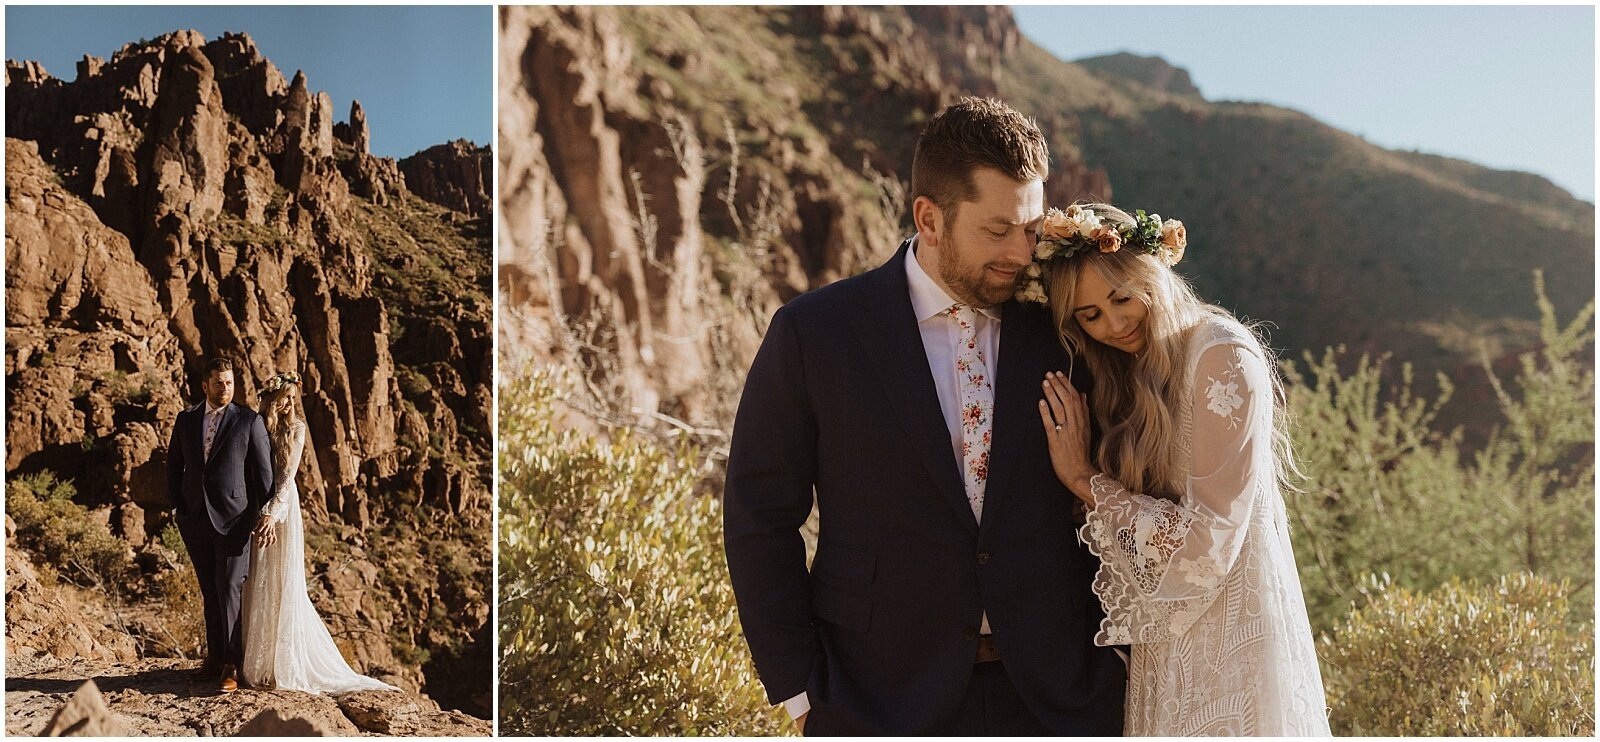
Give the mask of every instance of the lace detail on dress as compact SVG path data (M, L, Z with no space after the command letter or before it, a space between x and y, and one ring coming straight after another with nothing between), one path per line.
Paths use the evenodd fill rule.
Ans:
M1080 529L1080 538L1101 561L1092 587L1101 600L1106 614L1095 643L1103 646L1167 640L1186 631L1200 613L1178 601L1151 600L1157 593L1175 553L1184 544L1184 537L1197 519L1205 523L1205 515L1181 508L1167 500L1131 494L1109 477L1097 475L1090 480L1096 506L1088 511L1086 523ZM1186 560L1183 569L1201 576L1214 572L1193 560Z
M1229 428L1234 429L1241 421L1233 412L1245 404L1243 398L1239 396L1239 386L1236 379L1238 372L1237 367L1229 367L1223 374L1223 379L1212 378L1206 392L1208 403L1207 408L1210 412L1229 420Z
M1096 644L1131 644L1125 733L1131 736L1230 735L1328 736L1323 687L1289 537L1285 509L1277 487L1271 442L1271 378L1253 340L1241 326L1218 320L1196 329L1189 341L1189 357L1175 447L1188 471L1187 488L1178 502L1131 492L1107 475L1091 479L1092 506L1078 536L1101 561L1092 587L1106 610Z

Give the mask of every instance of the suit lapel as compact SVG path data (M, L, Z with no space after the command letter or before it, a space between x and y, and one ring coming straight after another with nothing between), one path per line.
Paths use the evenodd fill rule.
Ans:
M987 534L999 504L1004 501L1012 476L1017 468L1020 449L1029 436L1029 425L1040 426L1036 402L1043 397L1040 385L1044 373L1036 361L1049 356L1040 349L1030 348L1025 319L1015 301L1009 301L1001 306L1001 316L998 366L994 371L995 408L990 453L989 479L985 487L983 533Z
M204 423L205 403L203 399L199 405L188 410L180 421L183 435L190 441L188 450L198 454L192 458L205 464L204 434ZM190 458L187 452L185 458Z
M873 274L874 286L861 303L861 311L854 313L855 329L866 356L878 376L885 393L910 438L920 460L942 495L966 528L976 536L978 526L967 501L959 467L951 450L950 439L911 303L904 262L909 253L908 242L902 244L897 255Z

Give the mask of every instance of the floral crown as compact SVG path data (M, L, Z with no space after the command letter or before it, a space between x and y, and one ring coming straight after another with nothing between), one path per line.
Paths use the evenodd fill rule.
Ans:
M299 385L301 380L298 374L294 372L281 372L270 378L263 386L263 390L269 392L275 392L285 388L290 385Z
M1185 226L1175 218L1163 221L1159 215L1136 211L1131 225L1105 220L1094 210L1075 204L1064 210L1052 208L1045 214L1034 256L1016 293L1017 300L1047 304L1048 298L1043 281L1043 267L1052 260L1069 258L1092 251L1111 253L1128 248L1154 256L1169 268L1176 265L1183 257L1187 243Z

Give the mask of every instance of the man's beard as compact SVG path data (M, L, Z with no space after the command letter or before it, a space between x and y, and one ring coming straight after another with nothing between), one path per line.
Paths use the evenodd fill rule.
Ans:
M969 267L959 262L960 249L951 239L940 250L938 267L941 279L955 294L955 298L976 308L988 308L1002 303L1011 298L1023 276L1023 266L1016 266L1016 274L1011 280L1003 280L986 273L990 264L1003 269L1010 267L1000 263L987 263Z

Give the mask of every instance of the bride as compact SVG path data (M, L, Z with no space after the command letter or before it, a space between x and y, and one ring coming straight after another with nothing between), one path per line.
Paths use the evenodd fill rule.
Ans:
M245 682L252 687L297 690L313 693L336 694L365 690L398 690L393 686L354 672L345 661L308 596L305 579L304 540L299 495L295 481L306 440L306 424L295 411L299 377L292 373L279 373L267 382L262 406L272 451L274 493L265 506L254 532L249 577L244 586L242 600L244 662L242 671Z
M1127 735L1329 735L1323 687L1293 554L1280 487L1292 463L1283 429L1282 395L1271 357L1248 329L1223 309L1201 302L1171 267L1182 257L1187 238L1181 222L1125 212L1105 204L1086 204L1049 212L1020 299L1048 302L1063 344L1088 363L1095 385L1088 396L1074 390L1063 374L1046 378L1040 409L1056 474L1087 510L1079 537L1102 561L1093 586L1106 611L1097 645L1131 644L1125 725ZM1098 443L1091 449L1091 425L1099 427Z

